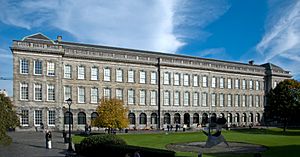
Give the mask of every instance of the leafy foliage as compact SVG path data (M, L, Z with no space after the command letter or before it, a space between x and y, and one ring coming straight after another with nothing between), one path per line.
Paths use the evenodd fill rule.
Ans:
M299 118L297 118L297 113L299 113L300 109L300 84L298 81L294 80L286 80L281 82L277 85L275 89L273 89L268 93L267 98L268 98L267 105L265 109L266 114L266 118L270 119L277 120L284 123L284 132L287 126L287 122L291 120L294 121L298 121L299 123Z
M126 115L127 114L127 110L128 109L124 108L123 103L121 100L115 99L106 99L102 98L102 99L99 106L97 108L97 112L99 115L94 121L93 119L92 125L98 127L102 127L112 129L120 128L124 128L128 126L128 119Z
M4 96L4 94L0 94L0 144L5 145L9 144L13 141L12 140L6 133L6 131L10 128L14 128L19 125L18 117L17 116L15 111L13 110L13 106L9 98Z

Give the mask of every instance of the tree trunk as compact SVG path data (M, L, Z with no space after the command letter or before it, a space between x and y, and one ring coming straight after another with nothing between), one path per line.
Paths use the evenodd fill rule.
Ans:
M286 133L287 125L288 121L286 117L284 120L284 123L283 132Z

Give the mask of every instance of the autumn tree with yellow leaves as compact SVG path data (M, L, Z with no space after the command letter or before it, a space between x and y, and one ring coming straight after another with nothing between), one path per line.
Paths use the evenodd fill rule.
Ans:
M98 127L108 128L109 131L107 132L111 133L112 131L112 129L119 129L127 127L129 123L127 115L127 111L129 110L123 106L123 102L121 100L113 98L114 99L105 99L103 97L98 107L97 108L98 117L92 121L92 125Z

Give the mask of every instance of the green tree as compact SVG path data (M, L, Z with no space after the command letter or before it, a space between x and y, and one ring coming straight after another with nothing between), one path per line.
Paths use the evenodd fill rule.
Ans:
M300 108L300 82L294 80L288 79L290 80L285 80L281 82L273 89L267 94L267 105L265 109L266 117L267 119L276 120L283 123L283 131L285 132L288 125L288 122L293 121L299 121L297 114L299 114Z
M115 99L105 99L103 97L98 107L97 108L97 112L99 115L96 119L92 121L92 125L97 127L101 127L108 128L109 131L107 132L111 133L112 129L123 128L127 127L128 125L127 109L123 106L123 102L121 100Z
M11 137L9 137L6 133L9 128L14 128L19 125L18 117L17 117L16 113L13 109L13 106L9 98L4 95L5 94L0 94L0 144L3 145L7 145L11 143L12 141Z

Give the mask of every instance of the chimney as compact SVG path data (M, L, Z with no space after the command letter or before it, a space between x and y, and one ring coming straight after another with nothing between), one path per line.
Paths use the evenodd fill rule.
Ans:
M62 36L58 35L60 36L57 36L57 41L60 42L62 41Z
M253 65L254 63L253 59L252 61L251 59L249 62L249 65Z

